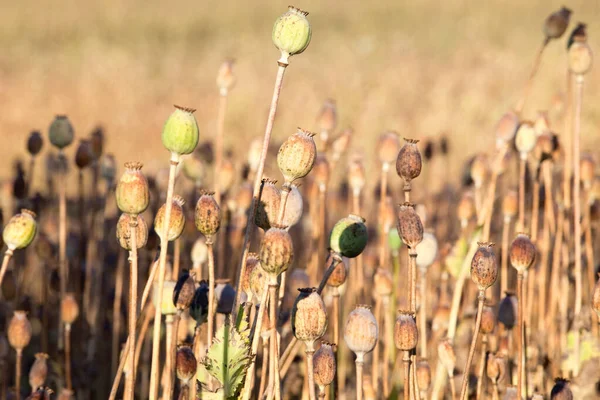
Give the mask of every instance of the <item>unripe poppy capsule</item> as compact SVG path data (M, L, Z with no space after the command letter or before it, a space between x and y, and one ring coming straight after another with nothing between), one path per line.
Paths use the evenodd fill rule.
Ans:
M286 184L290 184L296 180L305 177L311 170L315 161L317 152L316 145L313 138L315 134L305 130L298 128L297 132L290 136L280 147L277 156L277 164L285 180Z
M330 235L329 242L330 248L342 256L350 258L353 258L361 254L366 246L368 238L368 234L364 219L358 216L350 214L348 217L340 219L333 228Z
M9 250L21 249L27 247L33 240L36 234L37 230L36 214L33 211L22 209L20 213L13 216L8 222L4 228L3 233L3 240Z
M287 270L293 260L294 253L292 240L290 235L284 227L275 226L267 230L261 242L260 251L260 259L262 268L270 277L272 281L283 272Z
M49 128L49 137L50 141L54 146L60 150L64 149L66 147L72 143L74 136L74 132L73 127L67 116L63 115L57 115L51 124Z
M165 123L162 133L162 141L164 146L172 153L178 155L191 154L197 146L199 139L199 131L196 119L194 115L195 109L182 107L175 105L175 109Z
M143 164L138 162L127 162L125 165L125 170L118 183L115 193L117 205L122 212L130 214L141 214L146 210L149 204L149 187L147 179L141 171Z
M275 46L280 50L281 54L280 62L286 64L288 63L289 56L302 53L306 49L310 42L311 38L311 27L307 17L308 13L292 6L289 6L288 11L279 17L275 22L272 33L272 39Z

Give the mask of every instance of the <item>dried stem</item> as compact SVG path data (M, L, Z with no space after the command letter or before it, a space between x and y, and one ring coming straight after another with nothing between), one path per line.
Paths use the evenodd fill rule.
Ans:
M416 291L417 273L416 260L417 254L415 249L409 249L409 257L408 259L409 263L409 267L410 273L409 271L410 281L410 309L413 314L416 314Z
M484 380L485 372L487 361L487 353L488 335L484 334L482 338L481 355L480 363L477 378L477 386L476 399L482 399L482 395L484 388Z
M113 323L112 330L111 373L113 377L116 374L119 357L119 341L121 322L121 306L123 287L123 279L125 259L125 253L121 251L119 254L115 276L115 295L113 303Z
M306 353L306 362L308 374L308 382L309 400L316 400L315 390L314 369L313 361L314 351L312 344L306 343L307 348Z
M362 400L363 396L362 390L363 384L363 369L364 363L361 356L361 358L359 361L358 357L355 362L356 368L356 392L357 400Z
M516 114L521 114L523 110L530 93L534 78L537 71L541 62L542 55L550 39L546 37L536 55L533 66L526 84L523 96L515 108Z
M267 377L269 356L269 337L263 337L261 338L263 345L261 373L259 390L259 394L258 398L262 400L265 390Z
M460 399L464 399L467 397L469 381L469 371L471 366L475 351L478 336L480 328L485 298L485 290L479 290L478 301L478 307L474 331L470 347L466 364L464 369Z
M128 307L129 306L128 320L130 341L129 339L129 355L135 355L136 331L137 309L137 291L138 269L137 240L137 216L133 216L130 220L130 232L129 232L131 244L130 259L130 286ZM128 356L128 363L127 386L131 392L125 394L125 400L134 400L135 382L135 361L133 356Z
M267 399L276 398L274 399L279 400L281 396L280 384L279 361L277 330L277 294L278 284L276 280L269 282L269 314L270 312L269 318L271 325L270 350L271 357L270 358L270 376L269 381L273 383L267 392Z
M214 195L215 200L219 205L222 204L222 197L220 181L220 172L222 168L223 158L223 143L225 123L225 119L228 97L228 90L220 90L219 103L217 119L217 134L215 140L215 159L213 185L215 194ZM218 252L217 263L219 274L223 274L224 270L226 229L224 229L218 233L217 246Z
M158 289L157 293L158 299L162 299L166 270L166 261L168 250L168 230L170 222L176 169L179 162L179 156L172 152L170 163L169 176L166 203L165 215L161 243L161 248L158 271ZM158 400L159 369L160 357L160 342L161 320L161 307L155 307L155 312L153 332L152 349L152 361L149 400Z
M173 391L173 381L174 369L173 358L169 352L170 348L171 350L173 340L175 340L174 323L175 315L168 315L165 317L166 333L166 351L165 364L163 368L163 374L164 384L162 396L163 400L171 400Z
M233 307L233 313L235 317L240 301L240 297L242 292L241 287L241 277L245 276L246 264L251 238L254 226L254 217L256 213L258 202L258 194L260 189L264 167L277 108L280 93L282 86L283 78L287 64L279 60L278 65L279 65L275 82L275 85L266 126L263 144L254 182L250 216L247 223L244 239L242 259L238 276L236 301Z
M268 305L267 303L269 294L268 289L268 285L267 283L263 289L263 293L260 302L259 308L255 318L256 318L253 329L251 354L256 354L258 349L259 342L260 342L264 313ZM254 359L251 363L247 373L245 382L243 400L249 400L251 396L252 390L254 383L254 375L256 367L256 363Z
M72 390L73 388L72 384L71 363L71 324L65 324L65 359L64 361L65 365L65 369L66 383L67 389Z
M411 364L410 359L410 355L409 351L404 351L403 355L404 369L404 399L410 399L410 366Z
M214 329L214 323L216 306L215 301L215 276L214 253L212 237L207 237L206 242L208 254L209 285L209 297L208 318L207 341L207 347L210 347L212 341Z
M424 268L420 268L420 284L419 288L420 290L419 313L419 332L420 354L421 358L427 358L427 321L426 317L427 297L426 293L427 277L427 270Z
M179 276L180 267L181 253L181 238L177 238L174 242L173 257L173 265L171 277L172 280L177 281L177 280Z
M22 359L22 349L17 349L16 352L15 378L15 386L16 400L20 400L21 379Z
M520 271L518 273L517 293L518 309L518 330L519 334L518 345L518 366L517 389L519 398L522 398L523 390L523 372L527 370L524 365L526 361L524 355L524 336L525 332L524 325L524 309L523 305L524 299L523 295L524 279L524 273Z
M521 154L519 166L519 207L518 222L517 229L520 231L525 231L526 227L525 222L525 189L526 169L527 159L526 154Z
M379 340L377 340L374 348L372 352L371 371L372 384L374 388L379 387L379 355L380 351ZM381 296L376 296L376 300L374 312L374 316L377 322L377 326L381 326L382 302Z
M0 287L1 287L3 280L4 277L8 267L9 262L13 254L13 250L9 249L7 249L4 256L3 260L2 265L0 268Z
M508 251L510 231L511 218L505 215L503 223L502 237L501 260L501 293L505 293L508 289L508 275L509 271L508 266Z

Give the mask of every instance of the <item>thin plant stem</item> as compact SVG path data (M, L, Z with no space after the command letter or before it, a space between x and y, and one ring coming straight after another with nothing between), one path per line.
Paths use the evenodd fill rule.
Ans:
M410 398L410 363L411 365L410 359L410 355L408 351L404 351L403 361L404 363L404 399L409 400Z
M454 380L453 376L449 376L448 378L449 380L451 391L451 396L452 400L456 400L456 389Z
M335 287L332 297L332 303L333 325L333 340L336 345L339 343L340 315L340 296L339 289Z
M420 268L420 286L419 319L420 330L419 334L420 350L420 356L423 358L427 358L427 325L426 314L427 300L426 296L427 274L427 270L424 268Z
M254 324L254 333L252 336L252 343L251 354L256 354L257 352L261 336L262 325L264 317L264 313L269 304L267 304L269 293L268 288L268 284L266 284L263 291L258 311L256 314L256 321ZM254 382L254 375L256 367L255 361L251 362L251 363L246 376L243 399L248 400L250 399ZM273 357L271 353L269 357Z
M508 216L505 216L503 222L502 236L501 259L501 293L505 293L508 289L508 275L509 271L508 266L508 251L510 232L510 227L512 218Z
M595 271L595 263L591 222L591 205L589 201L590 195L589 190L586 188L584 196L585 200L584 214L585 230L584 234L585 240L585 250L587 262L587 271L588 273L587 278L589 282L589 290L590 298L593 294L596 280ZM592 327L597 337L598 324L593 322ZM598 316L595 312L591 314L596 315L592 317L598 320Z
M264 394L266 384L268 368L269 354L269 337L263 337L261 338L263 345L261 373L259 391L259 399L262 399Z
M545 203L545 217L549 226L551 234L556 231L556 218L554 208L553 180L553 164L551 160L547 160L542 163L542 170L544 182L545 195L545 199L549 199Z
M65 365L65 369L66 383L67 389L72 390L73 388L72 382L71 365L71 324L65 324L65 359L64 361Z
M314 370L313 359L314 353L314 349L315 348L311 349L312 345L307 343L306 358L306 362L308 373L308 382L309 400L316 400L315 389Z
M477 386L476 399L482 399L482 395L484 388L485 372L487 361L487 353L488 335L484 334L482 338L481 355L479 369L477 376Z
M410 280L410 309L412 313L416 314L416 280L417 282L416 260L417 254L415 249L409 249L409 266L410 274L409 272Z
M42 352L48 353L48 338L49 332L48 328L49 324L48 305L48 285L49 281L48 276L48 266L46 262L42 262L42 271L41 275L42 283L41 293L42 323L41 342L42 348Z
M379 355L380 351L379 340L377 340L374 348L372 354L371 368L371 372L372 384L374 388L379 387ZM381 296L377 296L375 305L374 314L378 326L381 326L382 301Z
M179 163L179 155L172 153L170 162L169 177L167 191L166 205L164 223L161 242L161 249L159 261L157 296L162 299L166 270L166 261L168 249L168 230L170 222L172 207L172 201L174 188L176 168ZM155 307L155 311L152 346L152 360L150 386L149 400L158 400L159 369L160 357L161 307Z
M518 346L518 361L517 384L517 391L519 398L522 398L523 390L523 373L526 369L524 364L526 361L524 357L524 314L523 316L524 309L523 305L524 299L523 295L524 283L524 273L519 270L517 288L518 314L518 329L519 333Z
M379 215L381 216L385 207L387 190L389 163L383 163L381 170L380 195L379 210ZM384 234L384 228L382 225L378 228L380 229L379 250L379 266L384 268L385 258L385 250L387 239L387 235Z
M173 257L173 264L172 275L171 279L175 281L177 281L177 280L179 276L180 267L181 253L181 238L177 238L174 242Z
M66 253L67 231L66 195L66 170L62 166L59 175L60 184L59 187L59 264L60 286L60 301L64 298L67 289L68 273L68 264ZM58 348L62 349L63 330L64 328L63 324L59 322L59 335ZM64 159L65 157L63 151L59 150L59 159Z
M117 263L117 267L115 275L115 295L113 303L113 323L112 330L111 373L113 377L116 374L119 357L119 338L121 323L121 305L123 289L123 281L125 258L125 252L120 251Z
M131 246L130 257L130 280L129 303L128 301L129 311L128 316L129 334L130 338L129 343L128 372L126 377L128 381L126 386L131 391L125 394L125 400L134 400L135 382L135 362L134 358L135 353L136 333L137 309L137 291L138 269L137 240L137 216L133 215L130 221L130 242Z
M148 310L144 314L144 318L141 325L140 332L137 338L137 342L135 348L135 353L134 370L137 371L142 347L149 325L152 320L154 316L150 309L146 309Z
M290 191L291 191L291 187L286 183L287 184L284 184L282 188L281 195L280 205L278 213L277 222L280 225L282 225L285 214L285 210Z
M492 395L492 399L495 400L499 400L498 386L497 382L494 382L493 384Z
M478 336L481 324L482 314L484 305L485 297L485 291L480 289L478 297L478 307L477 314L474 331L470 347L466 364L464 369L461 392L460 399L465 399L467 395L468 391L469 379L469 371L471 366L475 351Z
M572 128L573 118L572 120L573 100L573 75L568 69L567 75L566 104L564 122L564 136L562 142L563 142L565 159L564 158L563 177L563 201L565 209L569 210L571 207L571 179L573 168L573 162L572 158L573 154L572 141L573 141Z
M484 206L484 211L481 217L478 221L478 225L483 225L483 232L482 236L484 241L489 241L491 225L491 221L494 209L494 204L498 178L504 158L508 150L508 146L504 145L499 149L495 159L492 171L491 180L486 196Z
M325 248L326 232L327 232L325 211L326 205L327 188L326 185L319 185L319 202L318 206L319 210L319 216L318 225L320 234L317 240L318 240L318 260L321 260L325 258Z
M3 260L2 265L0 268L0 287L1 287L3 280L4 277L8 267L9 262L13 254L13 250L9 249L7 249L4 256Z
M280 60L278 63L278 68L276 77L274 90L271 103L263 140L263 144L254 182L250 216L248 219L244 237L243 251L237 285L236 298L232 311L235 316L241 297L241 278L245 274L247 258L254 226L254 218L258 204L258 194L260 189L264 167L271 136L284 75L288 62Z
M163 400L171 400L173 391L173 374L174 370L173 359L169 351L172 346L172 342L174 339L174 331L173 333L175 315L168 315L165 317L166 333L166 352L165 363L163 371L164 384L162 396Z
M202 334L201 329L201 325L197 324L195 328L194 336L193 341L193 351L197 361L201 359L203 351L202 345L201 334ZM197 389L195 384L193 384L190 391L190 395L192 399L197 399Z
M284 357L285 353L280 359L280 365L282 365L280 371L280 375L283 380L293 362L296 355L301 348L302 342L300 342L293 337L293 345L285 349L289 352L287 357Z
M169 375L169 379L171 384L169 393L165 396L170 399L173 395L175 387L175 381L177 380L176 373L176 365L177 343L179 324L181 320L181 315L182 311L178 310L177 314L173 316L172 331L172 335L169 349L168 347L167 357L171 358L170 364Z
M35 168L35 162L36 158L35 156L31 156L29 164L29 172L26 177L27 179L26 187L28 195L29 194L31 194L32 185L34 172Z
M386 339L384 344L383 363L383 370L382 375L384 396L388 398L390 390L389 385L390 381L389 376L390 369L389 368L391 350L393 343L393 329L392 314L389 307L391 300L391 296L386 296L382 298L383 314L383 320L385 336Z
M156 274L159 269L160 260L151 263L149 275L142 294L140 305L140 309L144 308L149 297L150 291L153 285L156 278ZM162 255L162 249L161 252Z
M361 357L360 361L358 358L355 362L356 368L356 395L357 400L362 400L363 396L363 388L362 390L363 384L363 372L364 362Z
M527 100L529 96L536 73L541 63L541 59L544 51L550 39L546 37L536 55L532 68L531 72L526 84L523 96L515 108L516 113L520 115L524 108Z
M525 222L525 189L526 169L527 161L526 154L521 154L519 166L519 209L517 229L520 231L525 231L526 227Z
M215 301L215 275L214 252L213 246L212 237L207 237L206 242L208 254L209 287L209 297L208 318L207 341L207 347L210 347L212 341L214 329L215 309L216 308Z
M281 396L280 389L279 353L278 350L277 325L277 315L276 311L277 305L277 294L278 284L275 278L275 280L269 283L269 318L271 325L270 350L271 357L270 358L270 363L269 388L267 391L267 400L274 399L279 400Z
M228 99L227 90L221 90L220 92L217 119L217 134L215 140L215 158L213 184L215 193L214 197L217 204L221 204L222 197L220 181L220 174L223 162L223 144L226 112ZM224 270L225 252L225 243L226 229L224 229L218 233L219 236L217 242L218 254L217 261L219 274L223 274Z
M22 357L22 349L17 349L16 352L15 378L15 386L16 400L20 400L21 382Z

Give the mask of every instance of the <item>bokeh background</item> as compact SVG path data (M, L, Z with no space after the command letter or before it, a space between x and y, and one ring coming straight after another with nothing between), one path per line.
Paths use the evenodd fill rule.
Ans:
M0 177L9 178L14 160L25 155L25 142L30 130L38 129L45 134L54 114L68 114L79 137L87 136L96 125L104 126L107 136L107 151L114 153L120 162L137 158L151 170L166 165L167 156L158 135L174 103L195 108L203 140L210 140L215 132L217 103L216 72L224 58L235 57L238 82L230 97L226 126L226 148L233 151L235 161L243 162L249 139L262 135L271 94L278 54L271 41L271 29L275 18L287 9L288 1L237 2L224 0L134 1L108 0L75 1L25 0L0 2L0 157ZM493 128L500 115L517 103L541 40L544 17L564 4L560 1L532 0L441 1L437 0L402 1L341 1L301 0L294 5L309 11L314 38L304 54L292 58L286 76L274 133L276 142L286 137L298 126L314 130L316 115L326 97L337 100L340 128L352 126L356 133L351 147L368 153L383 130L394 129L402 136L424 139L447 133L457 161L450 166L456 174L464 157L494 146ZM561 131L560 106L565 84L566 57L564 37L548 46L524 116L535 118L537 110L549 110L554 131ZM600 120L600 65L587 76L583 114L583 149L595 150L600 142L598 127ZM574 11L568 33L576 21L588 22L589 43L595 50L600 26L600 1L580 0L564 3ZM75 144L67 152L72 156Z

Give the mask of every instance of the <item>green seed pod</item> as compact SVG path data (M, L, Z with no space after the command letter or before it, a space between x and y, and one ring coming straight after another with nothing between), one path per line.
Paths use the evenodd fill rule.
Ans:
M399 206L398 215L397 228L402 240L410 249L414 251L416 247L423 239L423 226L419 217L414 208L414 205L410 203L405 203Z
M522 273L528 269L533 263L535 259L537 251L535 246L527 234L519 233L511 245L509 252L511 265L518 271Z
M479 246L472 259L471 266L471 279L477 284L480 291L488 288L495 283L498 275L498 268L495 254L493 250L494 243L483 243L478 243Z
M51 124L49 128L49 138L51 143L57 148L61 150L71 144L74 138L74 132L73 127L67 116L63 115L57 115Z
M315 134L298 127L298 131L289 137L280 147L277 156L277 160L278 166L285 180L286 184L291 184L297 179L305 177L311 170L315 161L317 152L316 145L313 138Z
M400 311L395 323L394 330L394 341L396 346L399 350L408 351L412 350L417 347L418 337L418 330L417 328L414 314L408 311Z
M8 222L4 228L3 235L3 240L9 250L21 249L27 247L33 240L37 231L36 214L30 210L22 209L20 213L13 216Z
M175 105L176 110L170 115L165 124L162 133L162 141L164 146L172 153L178 155L189 154L193 152L197 145L199 140L199 129L194 115L195 109L186 108Z
M388 232L388 247L389 245L391 251L394 252L398 252L400 249L402 245L402 241L399 235L397 228L393 227Z
M133 218L136 218L136 246L138 250L146 245L148 238L148 228L145 221L141 215L134 216L130 214L123 213L119 218L117 225L116 232L117 240L122 248L128 251L132 251L131 244L130 226Z
M143 164L138 162L129 162L124 164L126 169L121 177L117 185L115 193L117 205L122 212L132 214L141 214L146 210L149 204L149 187L147 179L141 171Z
M220 227L221 219L221 210L219 205L213 197L213 193L203 192L200 197L196 205L195 212L195 224L197 229L205 236L209 238L216 234Z
M353 258L361 254L366 246L368 239L368 234L364 219L362 217L351 214L349 216L341 219L336 223L331 232L329 240L330 248L344 257Z
M183 231L185 224L185 215L183 209L183 205L185 204L185 200L181 196L175 195L172 200L172 205L167 236L167 241L173 241L180 237ZM156 232L160 238L164 240L163 236L164 232L164 222L166 210L166 204L163 204L158 211L155 217L154 226Z
M273 43L281 52L281 57L280 62L287 64L289 56L302 53L306 49L310 42L311 38L311 27L307 17L308 13L292 6L289 6L288 11L279 17L276 21L273 28L272 37Z
M270 282L273 282L275 278L288 269L292 262L294 254L293 247L293 243L290 235L284 227L275 226L267 230L261 242L260 251L261 268L270 276Z
M291 319L293 334L299 340L306 343L307 350L314 350L314 342L325 334L327 327L327 316L326 307L320 295L317 293L316 288L301 288L292 309Z
M43 139L41 134L37 131L33 131L28 138L27 143L27 149L30 155L32 156L36 156L41 150L43 146Z

